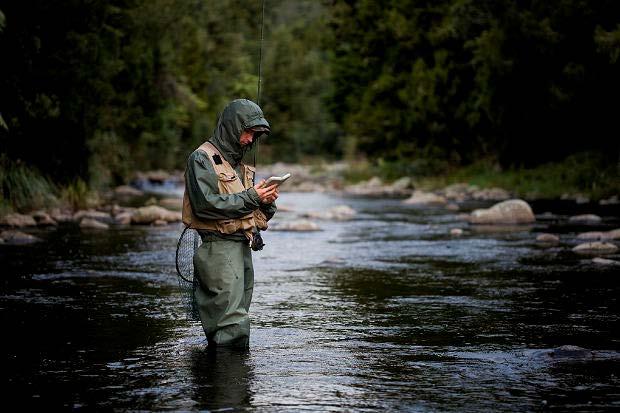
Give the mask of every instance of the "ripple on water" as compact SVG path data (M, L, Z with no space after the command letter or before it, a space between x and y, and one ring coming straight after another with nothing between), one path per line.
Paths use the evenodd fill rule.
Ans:
M185 321L183 304L177 291L173 259L179 228L114 228L98 235L70 227L40 233L45 243L22 249L0 249L6 272L0 298L3 324L11 339L5 341L5 389L21 406L137 410L301 410L320 411L401 410L458 411L607 410L617 404L619 353L618 285L611 270L593 266L562 245L543 250L535 243L533 231L545 231L546 225L480 232L467 227L463 237L450 237L449 228L466 226L444 209L403 206L399 200L348 199L326 194L288 194L281 201L300 213L347 203L359 212L353 221L321 222L323 231L311 233L265 232L266 250L254 255L256 276L252 316L251 350L208 352L200 323ZM558 351L568 345L583 347L584 351ZM295 219L294 212L278 219Z

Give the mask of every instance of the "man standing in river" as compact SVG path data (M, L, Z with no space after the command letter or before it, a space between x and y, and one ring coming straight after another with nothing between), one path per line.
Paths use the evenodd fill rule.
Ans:
M241 163L244 154L262 134L269 134L270 126L258 105L249 100L237 99L228 104L218 120L213 136L192 153L189 157L185 174L185 189L183 209L183 222L188 226L197 230L204 242L194 255L195 276L198 282L194 293L202 325L210 347L227 346L246 348L249 343L250 323L248 314L253 291L254 277L250 245L256 236L258 230L264 230L277 209L274 202L278 197L277 186L263 187L264 180L253 186L254 168Z

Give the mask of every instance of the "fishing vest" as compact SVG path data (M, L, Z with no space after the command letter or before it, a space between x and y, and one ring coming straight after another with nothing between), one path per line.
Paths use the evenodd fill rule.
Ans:
M183 201L182 219L185 226L195 229L214 231L224 234L231 234L242 231L250 242L253 238L253 232L255 227L263 231L268 228L266 217L263 212L258 209L252 213L237 219L222 219L212 220L199 218L193 213L187 191L187 184L186 184ZM196 149L205 152L213 167L218 178L218 188L220 194L230 194L239 193L252 187L255 168L241 164L242 177L239 177L236 171L225 159L214 145L209 142L205 142ZM214 160L214 156L218 156L221 160L221 164L216 164Z

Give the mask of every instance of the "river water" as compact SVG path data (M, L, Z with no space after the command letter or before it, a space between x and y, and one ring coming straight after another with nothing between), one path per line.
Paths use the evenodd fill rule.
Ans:
M174 252L181 227L113 227L108 231L84 230L71 226L36 232L45 242L24 246L0 246L1 278L0 302L3 330L3 406L46 409L264 411L362 411L385 410L422 411L603 411L620 409L620 325L618 268L593 265L590 258L576 255L569 250L576 242L574 234L587 229L568 225L561 215L578 212L566 203L533 204L537 215L549 211L561 216L540 219L535 226L481 231L468 228L444 208L414 208L392 199L343 198L337 195L284 193L278 202L295 211L279 213L275 220L288 221L302 212L346 204L359 212L351 222L317 221L324 230L310 233L265 232L266 249L254 254L256 281L251 311L252 331L250 350L208 352L200 324L186 319L174 269ZM561 233L562 244L547 249L534 242L537 232ZM601 212L605 221L595 229L619 227L617 206ZM449 236L449 228L466 228L463 237Z

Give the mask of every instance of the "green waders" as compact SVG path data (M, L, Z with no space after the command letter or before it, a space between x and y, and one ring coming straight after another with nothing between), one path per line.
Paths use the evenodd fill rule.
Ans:
M203 243L194 256L195 275L199 282L194 292L202 324L210 346L220 346L249 347L250 323L248 314L253 292L254 277L251 250L247 242L225 240L212 236L206 236Z

